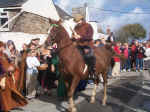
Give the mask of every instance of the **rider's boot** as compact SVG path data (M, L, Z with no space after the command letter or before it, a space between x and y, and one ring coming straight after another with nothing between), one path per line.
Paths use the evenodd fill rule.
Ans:
M94 81L97 80L96 71L96 67L92 66L90 69L89 74L89 79L94 80Z

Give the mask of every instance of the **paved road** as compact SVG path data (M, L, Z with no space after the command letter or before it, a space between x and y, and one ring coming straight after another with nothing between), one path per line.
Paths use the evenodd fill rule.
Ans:
M149 72L147 71L143 71L145 72L138 73L134 72L126 73L122 73L120 78L114 79L110 79L109 81L107 94L108 94L107 106L105 106L105 107L101 105L101 100L103 96L103 92L101 84L97 90L96 102L93 104L88 103L91 93L92 85L88 85L87 89L81 93L80 92L76 98L75 103L76 103L78 112L150 112L150 82L147 80L150 80ZM56 96L56 92L57 91L53 90L53 95L50 97L46 96L42 96L38 99L37 99L30 101L28 105L22 109L13 110L12 112L65 112L68 105L66 101L60 102L62 101L57 100Z

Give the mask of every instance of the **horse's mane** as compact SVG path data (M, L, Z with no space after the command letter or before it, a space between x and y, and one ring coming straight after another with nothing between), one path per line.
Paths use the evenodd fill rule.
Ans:
M61 24L67 32L70 38L71 38L72 34L72 30L73 30L77 23L74 22L73 19L68 19L70 20L64 20Z

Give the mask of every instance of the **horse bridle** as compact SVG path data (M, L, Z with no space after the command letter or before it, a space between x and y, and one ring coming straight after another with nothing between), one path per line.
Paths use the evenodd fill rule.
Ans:
M62 30L58 30L58 32L57 30L55 34L52 34L53 36L50 35L50 39L51 44L56 43L57 43L55 39L57 33L58 33ZM58 49L57 52L59 52L64 49L68 47L74 43L72 42ZM53 28L54 27L58 28L59 26L55 24L52 24L51 28L50 26L49 35L51 32L51 31Z

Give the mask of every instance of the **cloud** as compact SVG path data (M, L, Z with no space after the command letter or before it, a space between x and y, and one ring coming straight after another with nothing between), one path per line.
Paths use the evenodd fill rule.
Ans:
M70 0L61 0L56 3L63 9L66 10L70 3Z
M100 24L104 31L105 29L106 31L106 27L109 25L113 31L116 30L122 26L126 24L140 23L141 24L148 30L148 29L150 26L149 22L150 18L150 15L146 14L133 14L134 13L145 13L145 10L142 10L142 8L148 7L149 2L145 0L140 0L140 2L137 0L117 0L119 1L111 0L57 0L56 4L60 6L62 8L67 12L71 14L72 8L79 7L83 6L85 2L86 3L87 3L89 7L90 20L92 21L96 21L100 22ZM129 13L125 14L120 13L106 12L99 10L100 9L121 10L130 11ZM128 5L128 9L127 7ZM132 14L130 14L131 12Z
M140 24L144 25L144 26L147 30L149 26L147 23L147 25L144 23L148 22L149 18L150 19L149 15L145 14L141 14L145 12L140 8L136 7L138 8L136 8L128 13L129 14L122 14L119 16L111 16L105 19L100 23L102 27L106 29L106 26L111 26L109 27L113 30L116 30L122 26L126 24L140 23ZM139 14L133 14L135 13L141 13Z
M60 7L66 11L71 12L71 9L77 7L81 7L85 4L83 3L87 3L90 7L95 7L100 8L104 6L105 2L106 1L108 0L98 0L100 1L96 0L60 0L57 2L55 3L60 6Z
M120 3L123 4L127 5L128 4L132 4L137 2L137 0L120 0Z

